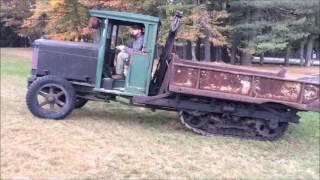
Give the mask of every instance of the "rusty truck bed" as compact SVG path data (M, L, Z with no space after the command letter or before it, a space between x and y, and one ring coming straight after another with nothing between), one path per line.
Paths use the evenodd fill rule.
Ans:
M283 104L299 110L320 112L320 84L316 82L311 82L300 80L286 79L281 72L279 73L263 72L256 70L248 69L241 67L227 65L227 66L205 63L195 63L191 61L179 59L177 56L174 56L170 69L171 76L169 84L169 91L188 94L238 101L258 104L269 103L274 103Z

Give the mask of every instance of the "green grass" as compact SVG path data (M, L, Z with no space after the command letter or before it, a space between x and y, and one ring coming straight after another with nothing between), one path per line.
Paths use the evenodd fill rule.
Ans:
M164 111L153 112L148 109L123 105L119 103L112 103L90 102L82 109L73 111L65 120L59 121L44 120L33 117L25 105L26 80L30 72L31 61L29 55L25 57L16 55L21 51L12 49L1 55L1 179L10 179L15 177L39 179L89 179L104 178L121 179L125 178L148 179L153 178L170 179L179 179L183 178L194 179L299 179L319 179L319 148L320 128L319 113L307 112L300 112L301 120L299 124L291 124L287 133L284 137L274 142L247 140L225 137L205 137L197 135L187 130L180 124L177 113Z
M9 58L4 61L1 61L1 74L17 76L22 77L27 77L31 70L31 68L26 65L24 65L20 63L14 62L10 62L12 59L12 61L16 61L19 59Z
M317 139L319 139L320 137L320 113L314 112L300 112L299 115L301 117L300 122L299 124L292 126L292 130L293 128L295 131L295 135L300 136L313 137Z
M31 57L27 57L19 56L19 52L18 50L15 54L14 51L12 49L8 50L4 49L1 49L1 60L0 64L1 68L1 75L5 75L18 76L22 78L25 77L27 77L31 71L31 60L29 61L27 60Z

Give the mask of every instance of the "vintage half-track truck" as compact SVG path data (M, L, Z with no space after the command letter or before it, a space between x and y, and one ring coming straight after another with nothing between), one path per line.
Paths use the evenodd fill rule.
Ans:
M40 118L53 119L63 119L75 108L81 108L89 100L111 102L127 99L127 104L155 109L178 111L183 124L196 133L209 136L220 135L234 136L264 140L274 140L282 136L287 129L289 123L298 123L299 118L297 111L320 111L320 102L319 95L320 91L319 82L287 79L281 74L252 70L237 66L195 62L181 59L172 52L175 37L181 23L182 13L177 12L171 25L165 46L161 53L159 61L154 65L155 50L160 22L158 18L134 13L91 10L90 15L100 20L100 44L55 41L43 39L36 40L33 48L32 73L28 80L28 90L26 98L27 105L32 114ZM131 54L127 73L124 80L112 79L115 67L115 61L118 30L120 26L129 26L139 24L144 26L144 41L143 50Z

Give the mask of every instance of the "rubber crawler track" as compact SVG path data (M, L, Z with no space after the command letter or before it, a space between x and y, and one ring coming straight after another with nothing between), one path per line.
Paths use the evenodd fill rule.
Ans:
M237 138L253 140L268 141L273 141L278 139L283 136L283 134L287 131L288 125L289 124L285 124L282 133L278 136L274 138L271 138L260 135L256 130L254 136L244 133L240 132L242 130L231 129L225 128L221 128L219 133L206 132L206 131L196 128L191 127L190 125L185 122L183 117L182 114L184 112L180 111L179 114L181 122L184 126L195 133L205 136L211 137L214 136L236 137L238 137Z

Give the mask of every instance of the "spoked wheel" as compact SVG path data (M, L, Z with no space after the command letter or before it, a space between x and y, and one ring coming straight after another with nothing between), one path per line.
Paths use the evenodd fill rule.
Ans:
M75 101L75 92L73 86L67 81L65 79L54 76L45 76L40 78L33 83L31 85L27 93L27 105L30 111L36 116L41 118L56 119L61 119L68 115L73 110Z
M47 84L41 87L40 87L37 93L37 101L40 107L47 111L52 111L56 112L61 111L61 110L66 104L66 97L65 99L66 94L66 90L62 86L55 84Z
M255 125L256 131L260 136L266 140L275 140L281 137L286 132L288 125L288 123L279 123L279 124L276 128L272 128L268 125L270 124L265 122L267 121L260 120L257 120Z

